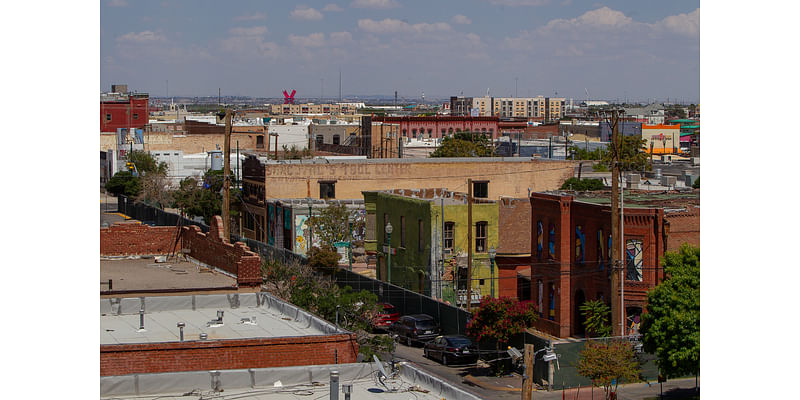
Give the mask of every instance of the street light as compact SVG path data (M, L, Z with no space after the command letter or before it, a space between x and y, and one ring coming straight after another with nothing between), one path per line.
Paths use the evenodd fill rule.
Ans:
M392 250L391 245L391 235L393 228L390 222L387 222L387 226L386 224L385 229L388 239L388 243L387 268L387 282L391 283L391 254Z
M494 291L494 268L496 253L497 253L493 245L492 245L488 251L489 255L491 268L490 267L491 277L491 284L490 288L491 292L491 296L493 297L495 296Z

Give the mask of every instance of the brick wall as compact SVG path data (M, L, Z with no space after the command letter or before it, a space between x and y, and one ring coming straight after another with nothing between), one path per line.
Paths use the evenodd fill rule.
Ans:
M700 211L698 207L687 212L683 212L674 214L670 213L664 218L670 223L670 229L667 241L667 251L676 252L684 242L696 247L700 247Z
M156 227L140 224L125 223L113 225L107 228L100 228L100 252L102 256L152 255L159 255L171 253L178 232L176 228L170 226Z
M100 346L100 376L187 371L279 367L307 365L319 365L356 362L358 351L355 334L339 334L337 335L226 340L212 341L196 341L111 345Z
M188 249L188 256L208 265L218 268L237 276L237 286L257 286L261 284L261 263L259 255L253 252L242 242L232 244L222 238L223 229L221 217L215 216L210 226L209 233L205 234L195 225L181 228L181 242L174 247L177 233L177 229L171 226L155 227L139 224L119 224L106 228L100 228L101 256L152 255L163 255Z

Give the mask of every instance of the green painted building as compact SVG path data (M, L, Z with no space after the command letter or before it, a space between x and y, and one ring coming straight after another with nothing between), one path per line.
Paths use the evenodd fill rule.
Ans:
M366 213L366 230L365 251L376 256L376 278L452 303L457 303L457 290L466 290L468 257L468 212L467 195L440 189L398 189L383 191L363 191ZM472 207L472 275L473 303L478 302L480 297L492 294L492 277L498 278L496 266L493 275L489 256L489 249L498 247L498 207L496 201L483 198L475 198ZM391 235L386 231L387 223L392 225ZM494 294L498 294L499 288L495 283ZM462 294L461 301L467 300Z

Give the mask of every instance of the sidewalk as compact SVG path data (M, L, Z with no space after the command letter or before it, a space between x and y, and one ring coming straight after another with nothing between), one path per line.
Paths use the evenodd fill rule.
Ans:
M488 376L474 376L469 374L464 377L464 381L488 390L521 394L522 378L517 374L502 377ZM586 400L595 399L599 400L604 398L603 387L585 387L548 391L540 388L532 393L534 399L546 399L553 400L557 399ZM658 399L661 392L661 386L656 382L619 385L617 392L618 400L649 399ZM699 392L695 392L695 378L689 378L669 380L663 383L663 399L690 399L699 398Z

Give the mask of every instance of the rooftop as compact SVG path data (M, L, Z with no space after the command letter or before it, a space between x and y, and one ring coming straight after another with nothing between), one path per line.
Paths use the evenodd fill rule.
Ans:
M654 192L625 189L623 200L626 208L663 208L667 211L673 210L684 209L683 210L700 206L700 193L696 190L689 192ZM575 200L588 203L603 205L610 205L611 190L603 190L601 191L577 192L556 191L548 193L559 195L571 195L575 196Z
M181 296L109 298L100 300L100 345L176 342L180 340L177 323L184 322L184 339L188 341L200 340L200 333L208 334L208 340L287 337L334 334L342 332L329 323L263 292L258 293ZM140 309L144 309L144 330L140 329ZM215 321L218 317L218 311L223 311L222 323Z
M100 260L100 275L101 289L108 290L107 283L111 279L113 291L125 291L125 292L182 289L200 289L229 287L234 290L236 289L236 278L227 275L218 270L201 266L195 263L180 259L171 258L166 262L156 262L156 258L107 257Z
M258 400L321 399L330 397L330 371L339 371L339 399L345 399L342 391L344 383L352 385L351 399L395 399L438 400L444 398L455 400L477 400L477 397L425 373L410 364L400 363L398 376L385 379L385 387L377 379L378 367L373 363L347 364L238 370L184 372L100 377L100 398L151 399L155 397L165 400L180 400L210 398L229 398ZM388 366L383 365L384 370L388 371Z

